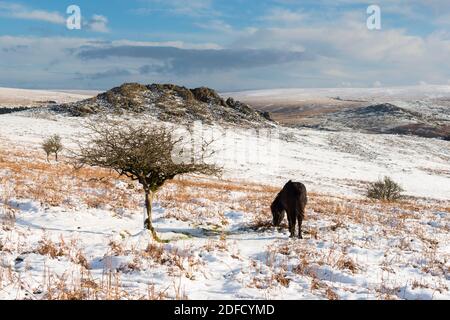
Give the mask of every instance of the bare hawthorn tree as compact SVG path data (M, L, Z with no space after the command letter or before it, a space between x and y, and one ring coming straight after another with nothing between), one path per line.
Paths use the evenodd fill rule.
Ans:
M49 162L49 157L51 153L55 154L55 160L58 161L58 155L63 149L62 141L60 136L56 134L44 140L42 144L42 147L46 154L47 158L47 162Z
M150 127L143 125L133 125L122 122L89 122L87 126L91 132L88 142L79 144L79 152L75 155L75 159L79 165L87 165L112 169L120 175L125 176L141 184L145 195L146 219L144 225L151 233L155 240L160 241L152 224L152 203L154 195L164 183L178 175L193 173L212 175L220 173L221 169L214 165L208 164L202 160L192 163L178 163L173 157L177 150L177 145L181 143L182 139L175 139L168 128L161 126Z

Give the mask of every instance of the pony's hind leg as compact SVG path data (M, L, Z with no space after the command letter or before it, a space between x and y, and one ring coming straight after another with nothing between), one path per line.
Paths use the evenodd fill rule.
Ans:
M293 238L295 237L296 217L290 212L288 212L288 221L289 225L290 237Z
M303 218L300 214L297 218L298 220L299 233L298 237L299 239L303 239L302 234L302 224Z

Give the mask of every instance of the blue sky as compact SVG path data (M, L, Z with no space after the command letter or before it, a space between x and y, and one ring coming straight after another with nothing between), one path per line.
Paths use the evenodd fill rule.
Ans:
M262 0L256 1L234 0L195 0L61 1L48 0L34 1L0 1L0 86L8 87L70 89L106 89L124 82L170 82L190 87L207 86L223 91L265 88L298 87L359 87L413 85L420 83L450 84L450 3L446 0L381 0L377 1L331 0ZM79 5L82 15L82 30L68 30L66 26L66 8L71 4ZM382 30L368 30L366 26L367 8L372 3L381 7Z

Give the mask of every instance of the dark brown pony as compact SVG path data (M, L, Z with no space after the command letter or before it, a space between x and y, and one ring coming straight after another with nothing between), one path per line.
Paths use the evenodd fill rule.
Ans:
M298 219L299 229L299 238L302 239L302 224L304 217L305 209L307 202L307 194L306 187L301 183L297 182L293 182L290 180L278 194L271 205L271 209L273 217L273 223L276 227L280 225L284 217L285 212L287 213L290 235L290 237L295 237L295 230L296 222Z

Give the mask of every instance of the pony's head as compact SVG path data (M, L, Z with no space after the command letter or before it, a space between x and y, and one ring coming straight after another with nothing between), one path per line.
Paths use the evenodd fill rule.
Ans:
M285 210L281 203L279 194L277 196L271 205L271 210L273 218L273 225L275 226L279 226L284 218Z

